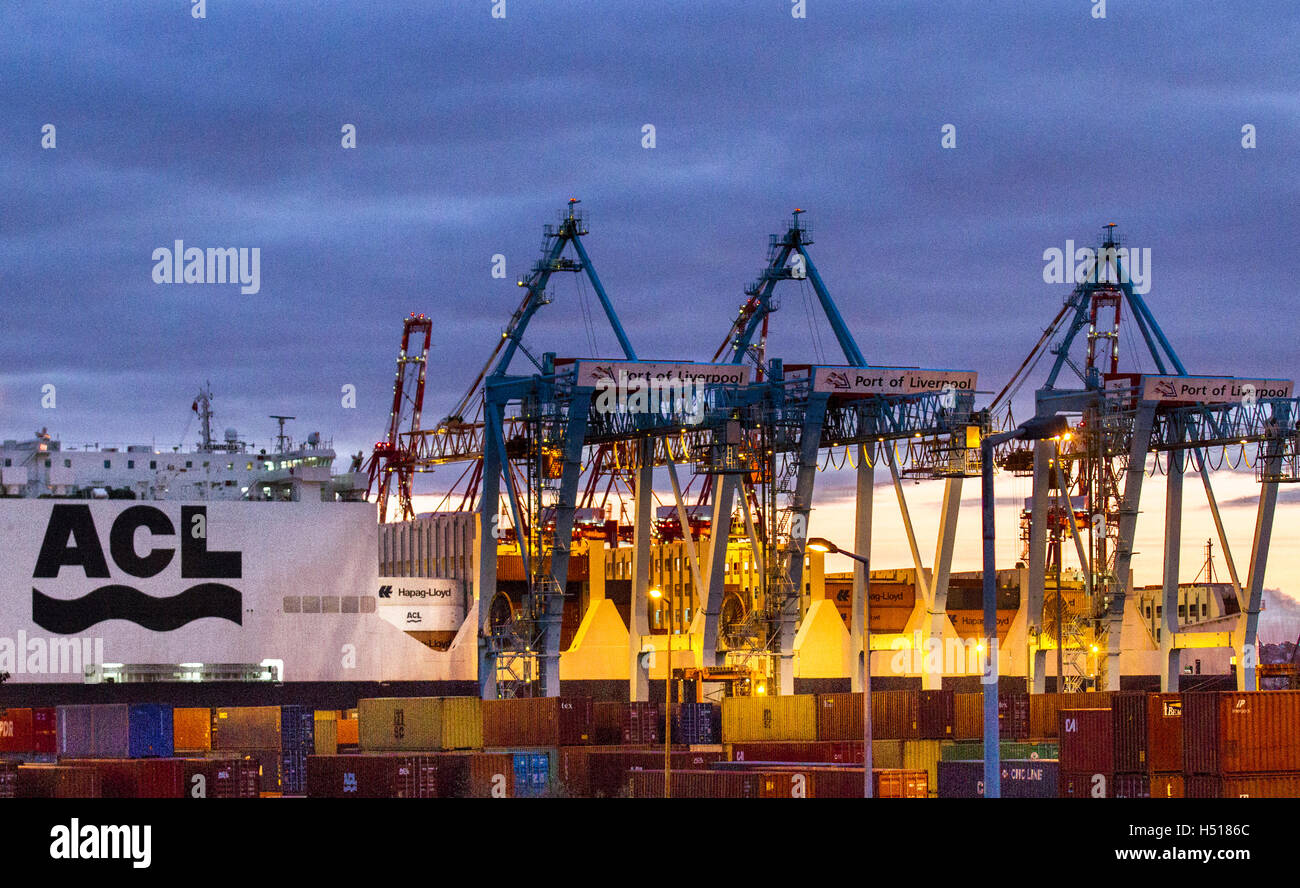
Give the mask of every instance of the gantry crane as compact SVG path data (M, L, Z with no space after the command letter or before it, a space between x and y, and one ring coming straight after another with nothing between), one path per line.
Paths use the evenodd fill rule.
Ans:
M1119 690L1122 622L1129 590L1134 537L1149 454L1154 456L1154 470L1167 473L1163 574L1163 622L1160 640L1162 690L1177 690L1179 650L1191 647L1232 647L1236 655L1238 687L1253 688L1257 629L1278 484L1298 480L1295 418L1300 415L1291 380L1191 376L1141 295L1136 292L1126 270L1127 253L1110 224L1077 285L1018 371L993 401L992 411L1009 410L1010 399L1042 356L1055 354L1045 384L1035 392L1035 416L1069 415L1078 423L1062 441L1037 441L1031 450L1003 454L1003 467L1032 467L1033 487L1029 535L1029 621L1031 635L1042 632L1048 506L1052 488L1082 496L1088 522L1065 521L1086 579L1087 621L1104 656L1099 670L1108 689ZM1184 632L1177 622L1183 476L1190 468L1200 474L1240 609L1237 629L1231 633ZM1256 451L1256 476L1261 484L1252 550L1244 586L1240 581L1211 483L1210 469L1239 465L1249 447ZM1156 372L1119 372L1119 331L1125 306ZM1041 638L1032 665L1034 691L1044 690L1045 656L1052 642ZM1086 354L1082 368L1071 355L1071 349L1086 328ZM1078 378L1077 386L1063 386L1062 373L1068 367Z
M419 435L426 375L427 359L431 341L432 320L421 314L412 313L404 321L393 392L393 400L385 439L376 443L368 463L369 485L368 494L377 491L378 513L380 524L388 520L388 502L391 488L396 480L399 520L408 520L414 516L413 501L413 475L417 467L417 457L411 445L412 435ZM416 353L411 350L413 336L419 347Z

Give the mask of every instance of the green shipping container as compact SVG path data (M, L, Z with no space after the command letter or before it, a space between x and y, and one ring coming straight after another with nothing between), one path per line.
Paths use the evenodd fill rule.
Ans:
M1002 760L1017 761L1037 759L1058 759L1059 744L1054 742L1001 741L1000 746L1000 756ZM961 761L982 760L984 754L982 741L960 741L942 750L942 761Z
M333 719L326 720L318 719L314 722L314 751L316 755L337 755L337 721Z

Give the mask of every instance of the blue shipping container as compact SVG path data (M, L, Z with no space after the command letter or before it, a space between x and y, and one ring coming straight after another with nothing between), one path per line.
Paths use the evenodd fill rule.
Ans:
M173 732L173 707L169 705L153 704L133 704L129 710L129 755L133 758L160 757L172 757L174 753Z
M516 797L538 797L546 794L550 780L550 757L549 753L521 752L513 755L514 779L514 792Z
M712 703L682 703L678 707L674 717L673 732L674 743L693 744L712 744L720 742L719 717L717 706Z
M286 793L301 794L306 793L306 757L314 753L314 710L310 707L295 705L283 705L281 709L281 790Z
M1001 798L1056 798L1058 791L1059 765L1057 760L1049 759L1007 760L1001 762ZM937 778L939 798L982 798L984 789L983 761L939 761Z

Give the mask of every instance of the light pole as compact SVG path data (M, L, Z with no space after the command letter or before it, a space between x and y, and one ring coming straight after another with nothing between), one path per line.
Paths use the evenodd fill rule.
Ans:
M1010 431L981 438L981 483L983 555L982 575L983 629L986 641L986 670L983 680L984 748L984 798L1000 798L1000 752L998 714L999 657L996 618L996 589L993 455L995 447L1014 439L1040 440L1062 436L1069 426L1065 416L1034 417Z
M863 602L863 674L862 678L863 696L863 730L864 798L873 798L872 771L873 770L870 683L871 671L870 662L869 594L865 594ZM808 539L807 548L820 552L834 554L842 554L862 564L865 578L869 584L869 558L841 548L829 540L819 537Z
M665 727L664 738L664 798L670 798L671 762L671 704L670 700L671 678L671 661L673 630L673 609L672 598L656 588L648 591L651 598L662 599L667 603L668 611L666 650L666 660L664 721Z

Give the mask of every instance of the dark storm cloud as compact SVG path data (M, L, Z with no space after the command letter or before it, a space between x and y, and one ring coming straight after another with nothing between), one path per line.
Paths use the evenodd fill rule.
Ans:
M0 252L6 336L0 346L0 422L7 437L46 425L69 442L171 439L183 430L194 388L211 378L220 421L266 443L271 413L288 412L334 436L340 452L366 447L383 431L401 316L421 310L437 317L426 413L440 417L470 383L520 298L512 282L534 261L541 228L571 194L582 197L592 225L587 245L641 356L709 357L764 260L768 237L795 206L807 206L817 239L812 252L869 361L979 369L982 389L997 390L1053 316L1065 289L1042 283L1043 250L1093 239L1103 222L1118 221L1128 242L1153 248L1152 306L1192 372L1293 376L1293 331L1283 319L1294 315L1297 97L1293 52L1300 29L1293 4L1109 2L1106 21L1092 20L1086 0L1045 3L809 3L807 21L791 19L788 2L509 2L506 21L490 18L491 3L259 4L210 0L202 22L174 3L8 4L0 65L0 189ZM259 246L263 262L260 294L219 286L157 286L150 280L152 250L180 238L192 246ZM531 350L589 352L575 283L563 279L527 337ZM792 360L839 359L824 323L814 340L799 289L787 284L768 352ZM38 409L41 383L59 385L58 409ZM58 149L39 150L40 125L58 125ZM341 124L358 125L358 149L339 148ZM595 317L597 351L611 355L616 343ZM493 253L507 256L507 281L488 276ZM357 385L358 410L340 408L339 388ZM957 149L939 149L942 124L957 125ZM1259 148L1240 148L1242 124L1258 126ZM656 126L657 148L640 148L644 123Z

